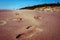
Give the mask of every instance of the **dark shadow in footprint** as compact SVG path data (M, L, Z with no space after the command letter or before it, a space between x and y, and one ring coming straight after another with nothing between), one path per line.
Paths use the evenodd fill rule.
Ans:
M18 34L16 37L16 39L20 37L21 37L22 34Z
M25 29L30 29L28 28L33 27L31 25L29 26Z

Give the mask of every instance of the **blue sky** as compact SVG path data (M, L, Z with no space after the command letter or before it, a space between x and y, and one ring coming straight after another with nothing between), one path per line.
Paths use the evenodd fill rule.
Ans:
M51 3L60 2L60 0L0 0L0 10L15 10L23 7L36 5L38 4Z

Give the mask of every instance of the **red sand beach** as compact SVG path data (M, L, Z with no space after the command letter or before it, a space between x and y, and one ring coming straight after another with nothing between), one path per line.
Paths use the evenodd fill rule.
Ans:
M60 10L56 11L44 11L30 10L0 10L0 40L60 40Z

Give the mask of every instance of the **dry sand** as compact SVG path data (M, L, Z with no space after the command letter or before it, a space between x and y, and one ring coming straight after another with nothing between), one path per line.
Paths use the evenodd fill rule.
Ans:
M56 11L45 11L31 10L0 10L0 40L60 40L60 10Z

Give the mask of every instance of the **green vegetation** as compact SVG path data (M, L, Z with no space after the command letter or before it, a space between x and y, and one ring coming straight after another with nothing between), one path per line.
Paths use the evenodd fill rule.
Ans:
M32 6L21 8L19 10L25 9L32 10L43 10L47 8L54 9L52 10L56 9L60 9L60 3L53 3L49 4L41 4Z

